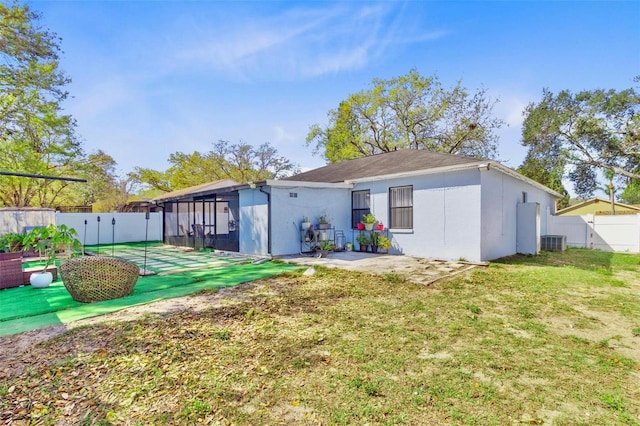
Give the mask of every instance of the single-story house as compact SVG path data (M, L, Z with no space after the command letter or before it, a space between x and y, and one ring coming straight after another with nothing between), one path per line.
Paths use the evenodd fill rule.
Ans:
M556 216L580 216L589 214L596 215L612 215L611 201L599 198L593 198L557 211ZM627 214L636 214L640 213L640 207L616 202L614 202L615 212L616 215Z
M347 242L355 242L358 232L357 225L365 213L372 213L384 227L384 233L392 242L390 253L405 254L420 257L485 261L517 253L537 253L540 248L540 236L546 233L546 212L554 212L559 194L495 161L419 150L400 150L331 164L281 180L268 180L241 185L234 182L212 182L209 188L188 189L181 195L164 194L155 201L165 207L165 241L190 244L189 237L202 238L202 245L218 248L217 242L226 238L237 241L237 251L249 254L279 256L304 252L304 234L299 227L304 216L317 225L320 215L327 216L331 221L330 238L343 234ZM232 221L234 236L229 235ZM197 231L200 224L204 229L204 233ZM207 244L206 235L212 236Z

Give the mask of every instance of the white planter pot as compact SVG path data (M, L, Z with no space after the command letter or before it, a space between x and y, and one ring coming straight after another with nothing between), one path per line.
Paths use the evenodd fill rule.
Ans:
M45 288L49 286L52 282L53 276L51 272L33 272L30 277L30 283L32 287L37 288Z
M373 230L373 228L374 224L372 223L364 223L365 230L369 231Z
M302 222L301 225L301 229L306 231L307 230L310 228L311 224L311 222Z

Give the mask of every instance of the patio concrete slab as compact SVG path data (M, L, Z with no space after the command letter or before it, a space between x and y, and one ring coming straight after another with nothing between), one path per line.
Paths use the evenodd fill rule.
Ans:
M278 258L286 262L311 266L317 265L332 268L340 268L382 275L392 273L401 275L413 282L428 285L445 278L451 277L485 263L478 263L419 258L403 255L377 254L354 251L346 251L344 252L330 252L326 258L300 255L283 256Z

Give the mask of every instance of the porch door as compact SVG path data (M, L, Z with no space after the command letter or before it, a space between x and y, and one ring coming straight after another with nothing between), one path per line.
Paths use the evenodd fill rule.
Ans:
M227 251L239 252L239 242L238 221L239 203L237 197L225 196L210 200L202 201L202 224L204 231L204 236L201 247Z

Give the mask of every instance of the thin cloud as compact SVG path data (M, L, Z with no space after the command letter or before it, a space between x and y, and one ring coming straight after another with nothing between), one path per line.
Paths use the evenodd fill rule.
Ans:
M402 24L402 11L390 4L367 6L342 4L323 9L313 8L288 10L278 15L265 17L243 16L242 22L229 22L225 25L216 27L215 33L208 29L200 28L194 39L185 43L176 54L175 62L185 67L207 67L239 80L284 79L303 79L346 70L360 69L384 55L395 44L413 43L431 41L443 36L443 32L408 34Z

